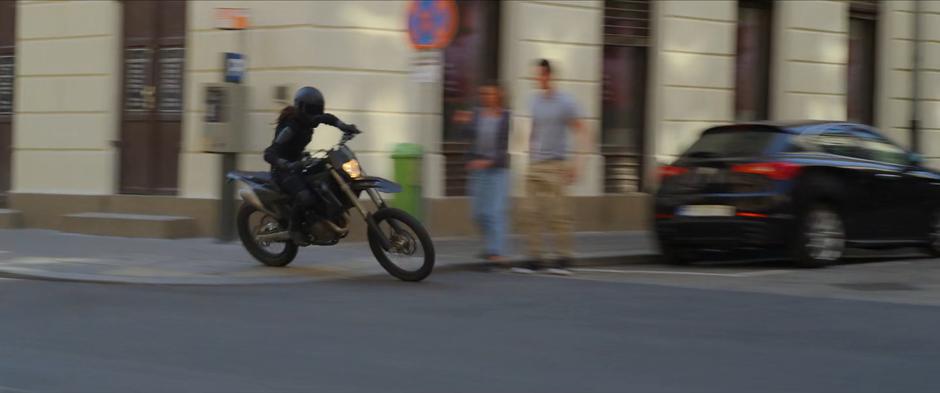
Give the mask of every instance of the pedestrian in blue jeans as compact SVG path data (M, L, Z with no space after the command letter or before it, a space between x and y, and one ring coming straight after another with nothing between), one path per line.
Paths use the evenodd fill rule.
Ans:
M465 131L472 143L466 166L470 174L469 190L472 197L473 216L482 233L485 240L484 258L494 264L503 263L507 254L506 242L507 232L507 211L509 199L509 163L508 142L510 122L510 112L503 107L502 91L496 83L489 83L479 88L481 106L471 112L463 111L455 113L455 122L465 125Z

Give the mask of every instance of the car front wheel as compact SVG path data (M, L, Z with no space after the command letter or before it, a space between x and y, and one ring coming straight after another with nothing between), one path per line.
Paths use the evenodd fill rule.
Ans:
M845 231L843 221L837 212L829 206L817 205L807 210L801 217L799 232L796 237L797 241L794 245L796 262L799 266L815 268L829 266L842 258L845 248Z

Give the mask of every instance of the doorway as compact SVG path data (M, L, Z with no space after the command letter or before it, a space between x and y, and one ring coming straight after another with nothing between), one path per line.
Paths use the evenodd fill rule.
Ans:
M11 185L12 139L12 128L15 70L15 22L16 2L8 1L1 1L0 6L0 206L5 205L6 195Z
M186 2L182 0L134 0L123 2L123 71L120 179L120 192L127 194L176 195L178 188L178 162L181 145L181 129L183 110L183 86L186 28Z

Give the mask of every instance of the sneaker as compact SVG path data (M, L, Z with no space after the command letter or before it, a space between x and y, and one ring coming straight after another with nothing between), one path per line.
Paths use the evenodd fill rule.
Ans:
M521 274L533 274L537 271L528 267L513 267L510 272Z
M555 261L554 266L544 271L548 274L558 275L563 276L569 276L573 274L568 268L570 265L570 260L566 256Z
M574 273L565 268L561 268L555 267L557 268L550 268L545 271L548 274L563 276L569 276L573 274Z
M526 274L532 274L539 270L539 265L535 262L530 262L520 266L514 267L510 270L515 273Z

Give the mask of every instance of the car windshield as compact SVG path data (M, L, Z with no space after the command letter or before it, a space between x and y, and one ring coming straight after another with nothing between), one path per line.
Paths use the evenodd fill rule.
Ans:
M769 131L744 130L724 130L715 132L707 132L687 150L683 156L689 158L705 158L750 157L763 155L771 143L780 134Z

